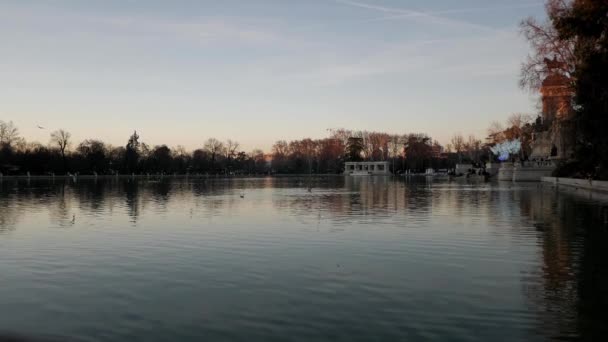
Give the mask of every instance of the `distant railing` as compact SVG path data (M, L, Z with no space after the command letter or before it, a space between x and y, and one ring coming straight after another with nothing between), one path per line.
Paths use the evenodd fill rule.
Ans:
M554 167L555 165L554 161L548 160L531 160L533 161L528 160L530 161L526 161L516 164L518 167L525 168L546 167Z

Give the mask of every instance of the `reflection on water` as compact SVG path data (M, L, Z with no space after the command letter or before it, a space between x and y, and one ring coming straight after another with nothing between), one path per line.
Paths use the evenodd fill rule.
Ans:
M309 179L289 178L155 180L39 181L2 181L0 190L0 331L32 336L71 337L77 340L302 340L380 340L429 339L465 341L510 340L600 340L606 333L608 294L608 203L602 196L558 191L550 186L409 181L379 177L322 177Z

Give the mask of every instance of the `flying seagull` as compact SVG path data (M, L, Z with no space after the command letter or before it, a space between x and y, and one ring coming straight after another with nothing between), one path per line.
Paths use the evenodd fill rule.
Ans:
M45 129L45 128L39 125L36 126L40 129Z

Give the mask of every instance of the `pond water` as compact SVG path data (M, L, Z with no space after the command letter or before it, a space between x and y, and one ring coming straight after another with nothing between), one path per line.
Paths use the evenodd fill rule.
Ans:
M0 181L0 333L36 338L82 341L382 341L411 340L472 341L599 340L608 335L608 202L577 191L560 191L548 185L417 181L383 177L303 177L234 179L124 179L64 181Z

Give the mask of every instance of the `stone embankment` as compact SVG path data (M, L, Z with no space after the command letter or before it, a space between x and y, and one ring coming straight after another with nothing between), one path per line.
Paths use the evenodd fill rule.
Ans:
M565 186L594 191L607 192L608 194L608 181L601 181L582 179L567 178L549 177L542 177L542 183L549 183L553 184L557 186Z

